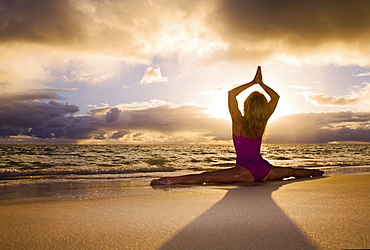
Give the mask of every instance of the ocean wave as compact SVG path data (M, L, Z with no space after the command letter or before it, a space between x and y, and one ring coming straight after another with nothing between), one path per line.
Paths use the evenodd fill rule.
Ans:
M235 163L216 163L211 165L214 165L212 166L225 167L234 167L235 165Z
M292 158L281 156L270 156L268 157L267 158L267 159L280 160L292 160Z
M144 176L148 173L152 174L165 172L182 171L206 171L234 167L236 155L232 145L57 145L53 146L47 145L0 145L0 180L4 183L12 179L25 180L45 178L51 180L73 179L124 178L133 174L140 176ZM272 165L283 167L316 168L326 169L331 168L345 168L370 165L370 147L366 145L291 145L287 144L279 145L266 144L262 148L262 154Z
M170 161L162 157L155 157L153 158L152 158L145 160L146 163L150 165L162 165L166 163L167 162L168 162Z

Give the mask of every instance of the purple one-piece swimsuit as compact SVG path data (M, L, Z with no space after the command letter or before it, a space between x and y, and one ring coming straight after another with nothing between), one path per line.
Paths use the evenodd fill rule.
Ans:
M262 158L260 151L262 141L262 137L256 138L248 138L246 137L233 135L233 140L236 153L237 157L236 158L236 165L239 165L250 171L256 181L263 181L268 174L271 168L271 164L267 161Z

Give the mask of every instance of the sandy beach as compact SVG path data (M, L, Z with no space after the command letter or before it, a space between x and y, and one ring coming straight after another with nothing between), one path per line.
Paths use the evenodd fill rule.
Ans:
M7 249L329 249L339 249L370 248L370 174L348 175L299 180L282 181L259 184L242 183L238 185L228 185L153 189L149 187L145 193L114 198L107 198L84 200L44 201L8 204L0 204L0 249Z

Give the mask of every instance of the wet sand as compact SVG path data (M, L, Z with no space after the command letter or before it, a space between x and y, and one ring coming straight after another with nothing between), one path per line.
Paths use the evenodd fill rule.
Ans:
M272 182L257 185L246 183L231 185L172 188L157 189L140 194L114 198L106 198L86 200L44 201L8 204L0 204L0 249L190 249L337 249L370 248L370 174L360 175L333 176L321 178Z

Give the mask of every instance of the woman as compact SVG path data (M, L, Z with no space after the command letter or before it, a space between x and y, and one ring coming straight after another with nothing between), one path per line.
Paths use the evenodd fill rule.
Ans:
M273 167L270 163L263 159L260 153L262 138L268 120L275 110L279 99L279 95L269 87L263 83L261 69L259 66L255 76L252 81L237 87L229 91L228 96L228 101L229 111L231 115L233 140L236 153L236 166L229 169L220 170L198 174L185 175L176 177L163 177L156 180L152 180L151 185L191 184L216 183L228 183L250 181L263 181L280 180L284 178L291 177L301 178L313 176L321 176L324 172L319 170L295 169L288 167ZM243 91L258 83L270 98L269 102L262 93L256 91L250 94L244 103L244 116L241 114L236 97Z

